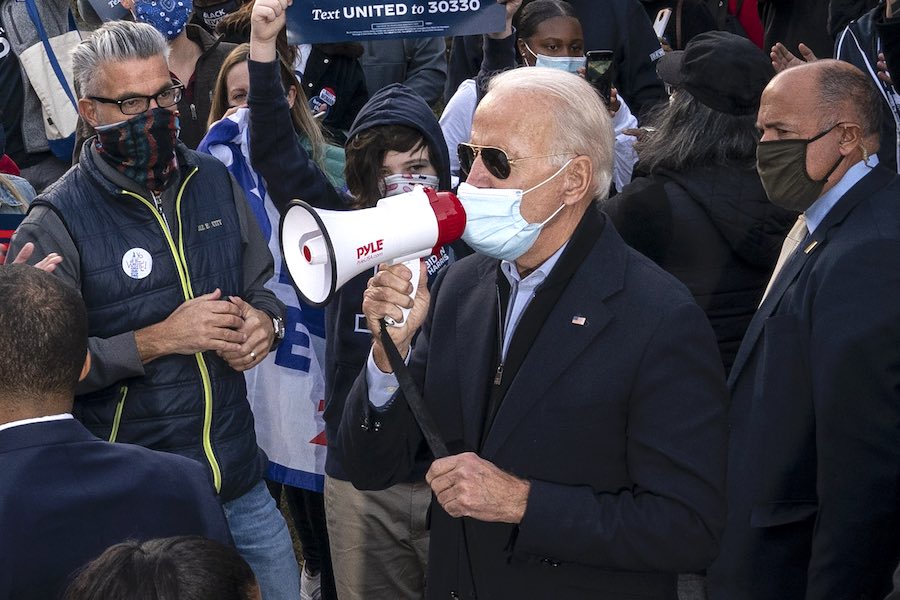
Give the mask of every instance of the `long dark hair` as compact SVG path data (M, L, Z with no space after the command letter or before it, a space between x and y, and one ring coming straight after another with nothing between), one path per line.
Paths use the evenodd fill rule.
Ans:
M759 134L755 126L755 115L735 116L714 110L704 105L685 90L680 89L675 92L670 102L659 106L648 120L656 130L644 134L634 146L639 158L639 168L642 173L652 173L661 168L680 171L707 165L734 166L742 169L755 166L755 157Z

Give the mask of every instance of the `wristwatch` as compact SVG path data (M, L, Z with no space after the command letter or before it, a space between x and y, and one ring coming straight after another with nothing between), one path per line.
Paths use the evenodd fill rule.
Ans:
M274 336L273 342L270 351L275 349L285 337L285 330L284 319L279 316L272 316Z

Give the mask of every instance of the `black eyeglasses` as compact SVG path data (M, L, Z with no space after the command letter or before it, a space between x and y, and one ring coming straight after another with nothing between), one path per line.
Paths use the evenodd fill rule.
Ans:
M172 86L152 96L135 96L119 100L93 96L87 98L106 104L116 104L124 115L133 115L140 114L149 110L151 100L155 100L158 107L165 108L175 105L181 100L183 94L184 86L181 82L173 79Z
M491 175L499 179L507 179L511 173L511 166L521 161L565 155L569 153L560 153L511 159L503 149L490 146L483 146L465 143L459 143L458 148L458 154L461 170L467 177L470 172L476 158L480 156L485 167Z

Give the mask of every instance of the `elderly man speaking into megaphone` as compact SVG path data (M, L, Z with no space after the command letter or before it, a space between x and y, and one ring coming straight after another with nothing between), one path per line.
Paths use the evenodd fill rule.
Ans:
M611 179L613 132L605 107L593 87L574 75L538 68L516 70L496 76L475 115L471 143L459 145L460 161L469 178L457 191L468 218L463 239L478 252L452 265L430 292L421 284L411 299L410 270L402 265L382 268L369 282L362 307L373 336L372 353L349 398L335 444L353 484L362 489L381 489L407 476L425 439L406 394L400 390L385 348L381 319L403 320L402 308L412 309L402 326L385 328L422 394L424 406L450 456L436 458L426 476L433 492L427 598L602 597L675 598L676 572L703 570L714 558L724 516L725 384L713 332L687 290L645 258L627 247L594 202L606 195Z

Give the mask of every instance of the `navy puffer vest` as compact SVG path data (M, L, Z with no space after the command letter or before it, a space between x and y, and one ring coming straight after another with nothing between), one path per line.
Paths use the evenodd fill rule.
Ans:
M91 152L83 153L78 169L72 169L36 203L49 205L63 220L79 252L81 268L81 291L87 307L91 337L106 338L161 322L185 301L221 288L223 297L242 293L242 237L228 172L216 159L185 150L179 156L182 167L176 206L177 219L169 219L168 229L152 198L143 198L117 188L98 172ZM167 355L144 365L145 375L118 382L113 386L76 397L75 416L98 437L183 455L208 465L223 502L244 495L262 476L267 460L258 447L243 374L235 371L212 351L191 355Z

